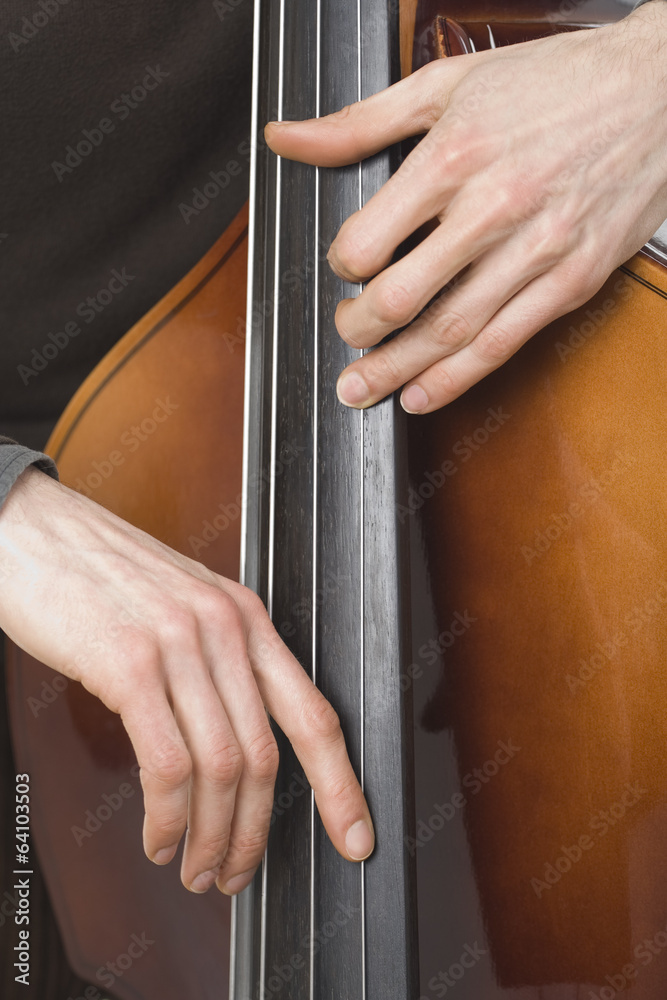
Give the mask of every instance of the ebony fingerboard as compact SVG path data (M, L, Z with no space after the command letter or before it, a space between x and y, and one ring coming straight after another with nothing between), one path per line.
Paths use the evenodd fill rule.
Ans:
M363 782L375 824L377 845L371 860L359 866L343 861L328 842L300 767L287 740L277 731L281 756L273 822L265 861L252 886L236 901L231 984L232 1000L259 1000L281 996L295 1000L412 1000L418 995L415 873L404 839L412 830L413 797L411 712L398 680L409 655L407 557L396 514L406 488L403 413L392 398L362 413L339 405L334 388L339 372L358 355L335 333L334 314L338 300L358 294L358 286L346 285L332 274L324 255L339 226L382 185L397 164L390 152L346 169L324 170L277 159L261 142L262 125L273 118L300 119L328 113L382 89L398 78L398 4L371 0L256 0L254 133L258 138L252 181L247 390L244 582L262 596L281 635L340 715L353 765Z

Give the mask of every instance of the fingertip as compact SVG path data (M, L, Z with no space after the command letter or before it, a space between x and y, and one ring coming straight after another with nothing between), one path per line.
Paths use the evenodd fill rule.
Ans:
M253 868L252 870L233 877L222 885L218 884L221 892L226 895L231 896L237 895L250 885L258 868Z
M361 819L353 823L348 830L345 839L345 849L350 860L357 862L365 861L372 853L375 845L375 837L373 828L370 819Z
M365 278L354 274L343 266L338 257L334 246L332 245L327 254L327 261L331 269L335 275L343 280L353 284L359 284L365 282Z
M366 408L371 404L371 399L368 387L362 376L356 371L348 371L342 373L337 383L336 389L338 398L341 403L348 407L361 409Z
M167 864L174 858L178 845L172 845L171 847L163 848L157 851L150 859L158 866L162 866Z
M429 405L429 399L422 387L417 384L413 384L405 389L400 398L401 405L406 412L410 414L418 414L424 411Z

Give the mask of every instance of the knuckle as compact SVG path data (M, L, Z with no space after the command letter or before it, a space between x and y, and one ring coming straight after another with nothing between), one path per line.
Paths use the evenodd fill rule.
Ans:
M562 262L560 268L563 291L566 298L563 311L569 311L582 305L588 301L603 284L607 276L607 270L600 270L600 252L588 252L581 249L575 256Z
M494 225L499 228L511 227L524 216L532 196L530 188L522 178L518 177L504 179L502 185L495 189L489 200L490 216L485 222L485 226Z
M271 624L271 620L265 605L259 596L253 591L248 588L244 588L243 595L244 609L246 614L252 618L254 624L261 625Z
M175 787L186 783L190 779L192 772L192 762L186 749L172 744L164 744L155 748L150 766L142 768L161 783L168 786Z
M411 85L411 92L415 102L414 109L417 120L424 130L430 129L438 120L442 114L443 74L449 70L449 66L445 67L446 60L437 59L426 64L412 74Z
M308 734L317 742L333 743L342 739L342 732L338 715L332 706L315 688L315 693L311 695L304 707L303 719Z
M250 829L241 830L231 836L229 846L228 855L226 860L228 865L235 864L235 859L241 856L254 859L262 856L266 847L267 837L267 829Z
M125 639L124 654L119 648L118 655L126 660L136 679L145 679L153 675L159 668L160 660L157 640L150 632L139 629L134 629L127 632Z
M209 622L222 625L227 629L240 624L240 616L238 607L233 598L218 587L214 585L203 584L196 595L196 605L198 613Z
M461 390L459 385L457 385L448 366L443 364L435 364L429 370L429 377L433 380L438 398L447 399L453 399L459 394Z
M173 841L174 836L179 836L185 826L185 816L181 817L175 816L171 818L161 816L157 817L153 815L151 817L151 835L154 842L162 844L167 844Z
M219 864L225 857L228 852L229 836L219 832L215 835L206 833L197 835L194 844L191 846L196 853L199 865L202 869L213 868ZM188 836L192 836L189 832Z
M475 341L477 354L483 361L492 363L506 361L515 351L517 346L514 332L501 326L495 325L489 325L481 331Z
M160 639L165 643L171 645L181 645L185 642L189 644L196 638L198 629L195 613L192 609L180 604L172 603L162 609L160 624Z
M344 106L338 110L332 113L328 116L330 120L337 121L335 122L345 121L352 115L353 115L358 107L358 101Z
M554 265L567 255L572 242L574 222L562 213L549 213L534 227L529 246L531 257L540 267L545 269Z
M373 242L362 221L362 213L359 209L347 219L337 236L331 251L332 260L337 266L349 275L356 276L360 279L364 278L373 273L375 269L375 260L376 254Z
M380 322L394 329L405 324L412 317L414 310L414 300L413 293L406 287L394 281L383 281L375 291L373 311Z
M353 348L356 349L361 349L364 345L359 339L358 335L352 330L347 327L344 320L337 313L335 323L338 332L343 341Z
M485 156L487 139L479 130L469 123L450 123L448 128L434 128L427 138L425 152L430 152L430 171L433 183L443 189L477 174L488 157Z
M230 786L237 784L243 771L243 755L239 747L234 743L228 743L209 751L203 764L202 771L206 778L215 785Z
M268 731L255 738L245 752L245 771L251 781L261 784L272 784L275 780L279 763L279 753L277 745L272 733Z
M385 348L371 355L372 363L367 361L367 381L384 388L389 384L396 385L403 383L404 377L399 359L396 352L392 350L390 345L386 345Z
M425 315L425 319L431 340L439 350L446 351L463 346L470 342L474 334L473 326L468 319L450 311L444 311Z
M331 781L327 788L327 797L330 803L336 808L337 803L342 811L345 806L349 804L350 800L357 797L359 790L359 785L352 771L350 774Z

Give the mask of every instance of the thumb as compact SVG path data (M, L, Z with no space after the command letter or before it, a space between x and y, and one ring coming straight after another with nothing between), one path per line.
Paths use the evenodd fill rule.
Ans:
M428 131L443 113L449 94L460 78L469 70L468 57L463 56L452 60L439 60L424 67L405 79L370 97L324 117L295 122L270 122L265 129L265 138L270 148L281 157L327 167L334 167L357 162L403 139Z

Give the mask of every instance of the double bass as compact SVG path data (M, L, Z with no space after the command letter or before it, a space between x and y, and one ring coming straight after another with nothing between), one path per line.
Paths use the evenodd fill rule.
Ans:
M658 239L615 274L593 300L540 333L506 365L441 412L408 420L391 399L363 413L344 410L335 402L334 379L354 354L333 334L333 308L347 290L329 271L323 253L342 221L378 188L398 162L394 151L338 172L276 162L258 140L253 165L250 222L242 212L198 266L120 342L75 395L48 445L64 479L162 540L229 577L238 573L266 600L277 628L339 712L353 762L363 779L377 830L377 852L359 867L344 863L327 843L300 771L284 745L267 855L253 885L233 905L215 893L193 898L180 886L176 865L158 871L141 855L141 799L132 753L119 720L82 690L13 649L10 686L17 770L31 774L33 833L72 967L104 997L141 998L391 997L400 1000L456 995L531 1000L664 996L667 975L667 864L664 859L666 713L663 669L667 594L663 483L665 367L653 349L665 327L667 252ZM501 10L480 3L256 2L255 137L266 119L324 114L381 88L424 61L612 20L626 11L620 3L542 4L514 2ZM127 430L146 423L147 444L106 478L99 471ZM126 954L133 935L152 944L110 980L107 965ZM174 408L166 436L151 414L166 397ZM245 300L248 241L250 245L249 302ZM248 314L248 344L238 332Z

